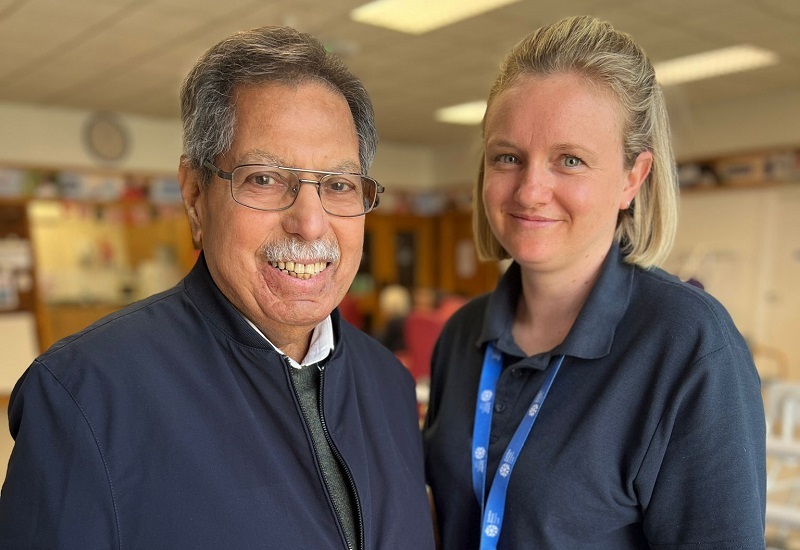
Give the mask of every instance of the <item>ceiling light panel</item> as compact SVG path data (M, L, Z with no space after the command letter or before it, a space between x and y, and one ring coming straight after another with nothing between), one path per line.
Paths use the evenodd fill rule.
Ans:
M748 45L740 45L687 56L655 64L656 77L660 84L666 86L715 77L728 74L750 70L776 64L780 58L774 52Z
M377 0L354 9L350 14L351 20L387 28L401 32L412 34L422 34L486 12L517 2L522 0Z
M435 119L438 121L452 124L473 125L481 124L487 105L487 101L474 101L438 109L435 113Z

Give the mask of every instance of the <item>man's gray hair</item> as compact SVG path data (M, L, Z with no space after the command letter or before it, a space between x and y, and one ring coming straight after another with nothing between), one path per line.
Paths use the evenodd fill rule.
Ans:
M287 27L271 26L235 33L211 48L198 60L183 82L180 93L183 133L184 163L202 173L202 183L208 184L212 174L202 166L204 162L213 160L230 149L235 131L236 115L234 107L234 94L238 86L274 82L292 85L313 81L323 82L342 95L348 103L358 135L361 172L366 174L374 158L377 142L372 103L363 85L337 57L327 52L322 44L312 36Z

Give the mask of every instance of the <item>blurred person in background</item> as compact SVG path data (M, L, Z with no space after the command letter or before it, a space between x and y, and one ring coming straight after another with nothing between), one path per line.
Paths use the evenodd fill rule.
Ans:
M385 324L379 335L380 342L394 353L405 351L406 347L404 326L408 315L411 310L411 292L404 286L397 284L390 284L383 288L379 295L379 308L385 320Z
M336 308L356 275L362 252L365 214L377 205L381 186L365 175L375 153L376 137L371 103L361 83L313 37L286 28L267 27L231 36L210 49L194 66L181 88L184 147L178 174L193 237L203 251L191 273L174 288L128 307L59 342L37 359L17 384L10 401L9 420L15 442L0 500L0 548L103 548L269 548L426 549L434 546L426 489L413 379L389 351L342 320Z
M513 259L494 292L473 300L453 316L440 337L433 357L429 408L424 428L427 476L434 500L442 546L445 550L547 548L556 549L721 548L764 549L765 500L765 425L759 378L746 343L722 305L706 293L657 268L669 253L677 221L677 186L665 104L651 63L631 37L592 17L574 17L537 30L511 50L491 91L483 124L483 157L475 192L474 225L477 249L484 260Z

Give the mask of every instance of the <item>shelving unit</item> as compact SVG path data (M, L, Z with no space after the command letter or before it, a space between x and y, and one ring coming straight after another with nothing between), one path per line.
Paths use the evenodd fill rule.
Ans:
M447 208L441 212L425 215L376 211L367 215L365 226L365 252L360 271L351 291L367 321L365 328L373 331L381 328L386 321L378 307L378 295L383 288L394 283L407 287L412 292L416 289L431 290L443 295L453 294L469 297L493 290L500 273L495 263L478 262L472 238L471 213Z
M686 191L760 187L791 182L800 181L800 149L783 148L737 154L721 157L687 160L679 163L678 172L681 188Z
M121 173L110 170L56 170L33 167L0 167L0 208L19 211L17 233L24 236L30 252L31 293L19 295L20 305L35 314L37 329L37 355L61 338L83 328L88 324L146 294L162 289L157 286L173 284L190 269L196 258L176 179L160 174ZM153 280L160 274L163 281Z

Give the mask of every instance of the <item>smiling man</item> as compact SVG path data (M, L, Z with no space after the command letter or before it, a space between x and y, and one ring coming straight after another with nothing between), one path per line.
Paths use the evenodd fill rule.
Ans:
M133 305L56 344L34 362L16 386L10 402L10 427L16 441L0 501L0 548L273 548L432 549L433 535L425 488L413 380L392 354L342 320L336 309L352 282L361 259L365 214L377 206L381 185L365 175L374 155L376 139L371 103L361 83L315 39L287 28L269 27L236 34L214 46L196 64L183 84L181 95L185 144L178 174L194 240L203 250L193 271L175 288Z

